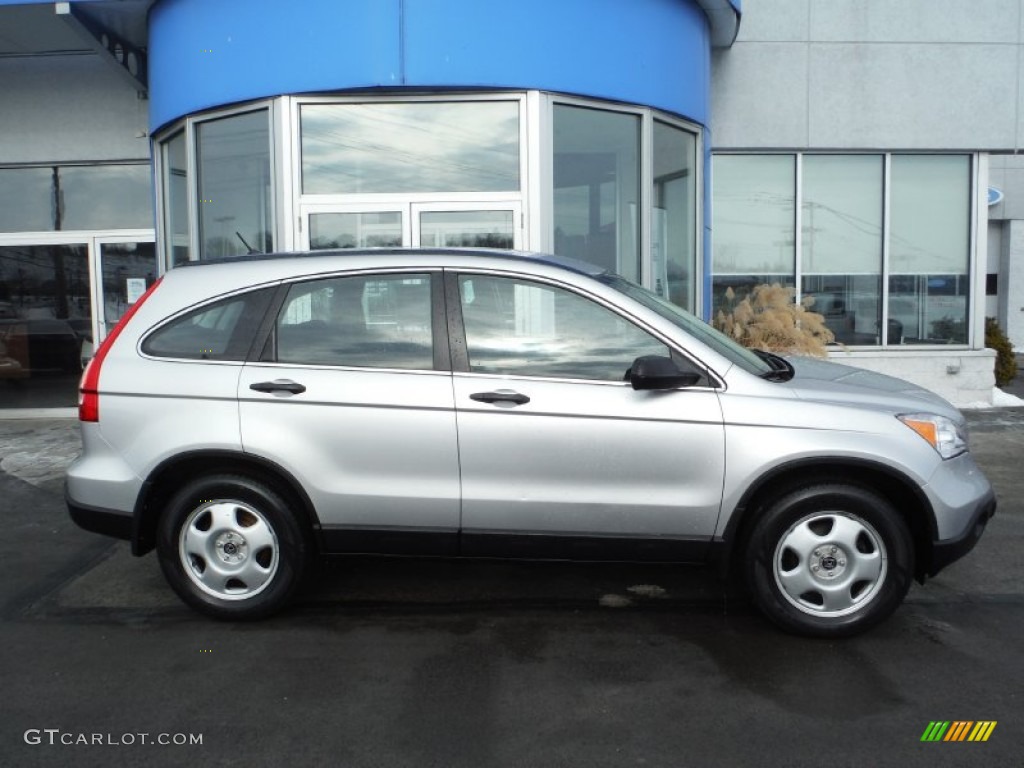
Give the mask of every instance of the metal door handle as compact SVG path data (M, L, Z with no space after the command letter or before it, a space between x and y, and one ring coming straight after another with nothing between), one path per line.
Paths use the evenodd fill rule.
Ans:
M264 382L254 383L250 385L250 389L261 392L269 393L274 392L288 392L294 394L300 394L306 391L306 387L303 385L290 380L276 380Z
M506 391L483 392L470 394L470 399L480 402L489 403L506 402L518 405L529 403L531 399L527 396L513 391L504 390Z

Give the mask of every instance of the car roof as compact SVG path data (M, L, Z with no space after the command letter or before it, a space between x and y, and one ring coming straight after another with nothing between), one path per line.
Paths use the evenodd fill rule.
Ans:
M581 260L545 253L486 248L363 248L359 249L330 249L324 250L264 253L252 253L247 255L186 262L174 268L194 268L218 264L263 262L284 259L323 259L345 257L401 256L409 259L409 266L414 266L417 259L438 261L438 257L456 257L479 256L491 259L498 258L535 264L542 264L564 269L584 275L595 276L608 272L604 268Z

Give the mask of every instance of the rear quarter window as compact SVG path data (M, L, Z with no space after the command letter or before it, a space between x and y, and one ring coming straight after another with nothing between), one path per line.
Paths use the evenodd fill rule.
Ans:
M223 299L191 311L172 320L149 334L141 346L142 353L156 357L202 360L240 361L245 360L272 297L272 289L264 289Z

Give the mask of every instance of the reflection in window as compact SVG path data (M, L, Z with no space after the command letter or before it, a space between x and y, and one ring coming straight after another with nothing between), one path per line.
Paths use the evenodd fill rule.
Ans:
M120 242L118 243L101 243L100 248L100 262L102 266L102 290L103 302L100 312L100 320L104 328L104 334L109 333L137 298L142 290L149 287L156 280L157 266L154 242Z
M802 233L802 292L816 299L810 310L823 315L837 342L853 345L873 345L881 342L881 288L883 193L883 155L806 155L803 162Z
M631 323L607 309L578 295L553 287L504 278L464 276L459 280L470 370L479 373L613 381L623 381L635 358L644 355L670 355L667 347Z
M241 361L245 359L256 332L273 295L273 289L254 291L222 300L193 311L172 321L154 332L143 342L142 351L151 356L186 359Z
M185 132L180 130L162 145L163 187L163 197L165 212L164 227L165 249L169 255L170 266L176 266L188 261L190 257L189 232L190 221L188 207L189 187Z
M633 280L639 280L640 253L638 231L640 127L640 116L564 105L554 105L554 250L558 255L581 259L606 268Z
M433 366L431 292L429 275L346 277L300 283L291 287L278 319L276 329L276 361L281 363L430 370Z
M309 215L310 244L311 250L365 248L372 247L400 247L403 243L403 230L402 213L398 211L386 212L324 213Z
M823 315L839 342L856 345L967 343L969 338L971 158L967 155L891 155L890 178L886 182L883 155L808 155L803 156L801 185L801 291L817 300L811 309ZM723 155L714 157L714 278L716 309L726 288L768 282L794 285L794 220L792 214L797 191L793 156ZM889 229L883 227L886 184L889 192ZM888 247L888 272L883 272L882 253ZM883 286L888 284L888 306L883 303Z
M486 192L519 190L519 104L514 101L336 104L309 104L301 106L302 192L306 194L347 194L428 192Z
M48 231L54 229L54 219L53 168L19 168L15 169L0 169L0 232L17 232Z
M691 309L694 305L694 272L696 261L696 140L694 134L655 120L653 135L653 175L651 237L652 287L657 294L684 308Z
M70 407L77 403L77 385L81 372L82 344L91 334L91 298L86 244L57 245L0 246L0 399L6 407Z
M970 157L962 155L903 155L892 157L889 307L890 327L893 320L900 324L903 344L967 343L970 231Z
M84 229L153 228L153 216L150 165L105 165L101 166L69 166L60 168L60 188L62 203L62 229L69 230Z
M755 286L763 283L793 286L795 263L795 157L791 155L718 155L713 162L713 313L723 308L728 289L732 289L738 300Z
M424 212L420 214L420 245L426 247L478 247L508 249L514 248L513 217L512 211L504 210L488 211L448 211Z
M150 166L138 164L99 164L84 166L61 166L38 168L0 169L0 231L15 232L132 228L147 229L153 227L153 217Z
M244 255L250 252L266 253L273 251L273 204L271 188L269 122L267 109L200 123L196 126L197 168L199 183L200 258L217 258Z

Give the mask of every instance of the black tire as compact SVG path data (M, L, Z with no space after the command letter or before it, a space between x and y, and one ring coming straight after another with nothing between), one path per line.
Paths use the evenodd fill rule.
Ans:
M787 493L764 507L749 536L743 555L747 586L757 607L778 626L797 634L822 637L850 636L865 630L887 618L903 601L912 579L914 561L912 541L907 525L893 505L880 495L854 484L815 485Z
M184 602L199 612L218 619L239 620L264 618L286 605L298 587L308 567L311 550L306 532L297 514L276 490L247 476L223 474L200 477L187 483L169 501L160 518L157 537L157 550L162 570L169 584Z

